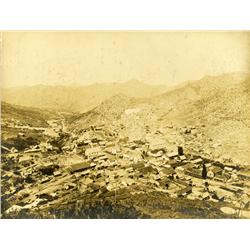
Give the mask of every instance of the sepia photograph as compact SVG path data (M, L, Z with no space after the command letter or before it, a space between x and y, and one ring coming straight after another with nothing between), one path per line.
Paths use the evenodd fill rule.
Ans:
M250 31L85 31L0 31L1 133L1 219L250 219Z

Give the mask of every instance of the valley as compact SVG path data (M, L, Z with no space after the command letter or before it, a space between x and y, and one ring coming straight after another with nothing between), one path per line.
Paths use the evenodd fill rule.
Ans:
M250 77L244 74L233 73L219 76L208 76L196 81L187 82L173 89L165 89L160 86L149 88L134 80L125 84L121 88L115 87L109 88L92 86L93 99L87 90L84 96L80 91L79 96L69 97L71 92L64 91L50 102L44 97L39 100L36 95L37 103L28 103L25 98L21 101L18 97L11 103L2 102L1 134L2 218L220 218L250 218ZM4 95L3 101L11 101L7 97L12 90ZM37 90L39 95L44 94L40 86Z

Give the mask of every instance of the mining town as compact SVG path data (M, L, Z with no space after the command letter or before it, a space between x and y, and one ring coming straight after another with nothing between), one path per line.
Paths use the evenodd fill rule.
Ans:
M82 129L67 130L64 120L49 120L47 128L26 126L13 119L2 121L2 142L9 142L6 136L15 133L16 140L12 147L5 143L1 145L2 158L1 171L1 200L2 208L1 212L3 218L250 218L250 166L245 166L217 161L205 156L202 152L190 152L190 143L168 146L164 140L163 134L157 130L152 132L148 126L144 128L153 136L138 140L119 136L119 132L123 130L124 124L112 125L112 129L104 123L98 123ZM191 136L195 127L179 129L186 135ZM177 130L171 125L166 125L165 129L172 132ZM21 145L21 142L27 142L31 140L31 146ZM35 144L31 138L39 143Z
M13 32L3 32L0 40L3 57L2 67L3 73L1 88L1 218L8 219L26 218L35 219L221 219L250 219L250 108L249 33L245 32L140 31L48 32Z

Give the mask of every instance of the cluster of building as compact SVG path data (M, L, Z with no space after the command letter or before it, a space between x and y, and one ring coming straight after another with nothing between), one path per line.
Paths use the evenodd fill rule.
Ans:
M71 201L66 197L74 192L80 195L107 198L115 200L126 199L134 194L154 191L167 193L170 197L217 202L222 202L235 209L234 214L243 211L247 213L250 209L250 168L226 164L185 152L185 148L178 146L170 151L162 141L135 140L131 141L127 138L119 138L116 133L106 130L105 125L101 124L81 131L81 135L72 133L71 139L62 147L62 154L55 154L52 145L46 142L15 154L6 153L2 166L2 200L8 202L5 213L17 212L23 209L40 209L47 208L55 204L60 205ZM59 159L64 157L69 159L75 155L79 156L77 160L62 163ZM192 133L189 130L183 133Z

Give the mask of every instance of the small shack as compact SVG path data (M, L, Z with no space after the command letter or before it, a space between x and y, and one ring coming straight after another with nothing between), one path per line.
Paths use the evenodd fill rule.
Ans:
M79 172L93 167L94 166L90 164L90 163L86 161L84 162L76 163L71 165L70 168L69 167L71 173Z
M85 151L85 155L88 157L92 157L96 156L101 152L101 148L98 146L99 147L87 148Z

